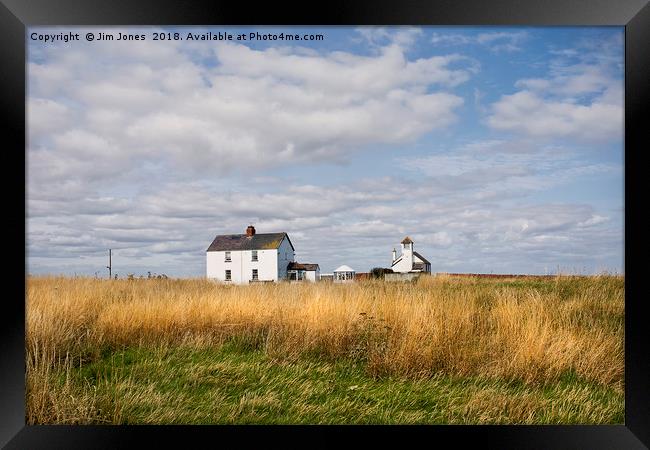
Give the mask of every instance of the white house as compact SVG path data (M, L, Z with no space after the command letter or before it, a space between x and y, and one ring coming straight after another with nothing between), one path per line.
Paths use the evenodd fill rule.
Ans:
M391 269L397 273L412 273L416 272L431 273L431 265L429 261L413 249L413 242L407 235L401 243L401 249L402 253L400 257L397 257L396 250L393 248L392 257L392 262Z
M288 279L294 281L300 281L304 280L313 282L320 281L320 268L318 264L304 263L290 262L287 267Z
M343 265L334 270L333 275L333 282L349 282L354 281L355 275L355 270L350 267L346 265Z
M206 252L206 268L207 278L237 284L248 283L252 281L275 281L287 279L287 269L290 263L294 262L295 250L286 232L276 233L257 233L252 225L246 228L246 234L224 235L217 235Z

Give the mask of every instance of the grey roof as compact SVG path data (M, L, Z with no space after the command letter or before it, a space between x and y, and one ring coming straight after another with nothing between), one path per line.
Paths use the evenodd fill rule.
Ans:
M424 263L430 264L430 262L420 254L418 252L414 251L413 250L413 254L422 260L423 264ZM398 263L401 259L402 259L403 255L401 255L392 263L391 267ZM416 262L415 261L414 265L420 264Z
M287 270L297 270L314 271L318 270L319 266L318 264L307 263L289 262L288 267L287 265Z
M430 263L430 262L420 254L418 252L414 251L413 254L422 260L422 262L431 264Z
M286 232L280 233L257 233L251 236L245 234L223 235L217 235L207 250L207 252L214 251L230 251L278 249L285 236L294 251L295 250Z

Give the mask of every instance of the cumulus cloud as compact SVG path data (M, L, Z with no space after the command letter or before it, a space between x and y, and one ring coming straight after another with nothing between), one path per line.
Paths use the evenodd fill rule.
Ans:
M370 144L401 143L411 142L429 131L447 128L457 120L456 111L464 102L452 89L468 80L477 69L470 59L454 54L409 60L403 47L410 42L405 36L418 35L414 29L399 32L375 54L368 56L343 51L302 53L286 46L257 49L235 43L203 43L203 58L196 58L197 45L185 47L174 41L152 43L148 41L75 43L64 50L56 45L42 51L38 60L28 63L29 101L28 115L30 148L41 148L40 161L33 169L37 179L42 176L76 177L85 175L94 181L101 175L86 163L93 159L109 178L154 159L175 169L170 172L180 176L184 170L223 173L280 166L288 162L337 161ZM204 64L206 54L215 61L214 65Z
M512 94L504 95L492 105L490 114L487 119L488 125L495 129L541 138L568 138L584 141L621 140L623 133L623 113L622 46L614 48L606 44L603 48L596 48L592 43L574 51L561 53L562 56L551 63L547 77L520 79L514 86L520 90ZM604 51L610 55L593 55Z
M623 132L623 121L622 90L616 86L612 86L606 93L595 98L586 105L568 101L549 99L537 93L526 90L504 96L492 106L492 114L488 120L488 124L495 129L515 132L526 135L537 137L565 137L574 138L585 141L598 141L603 139L620 138Z
M477 201L474 195L481 187L446 195L443 190L435 191L429 178L415 182L408 179L391 178L385 181L382 191L372 188L373 183L363 180L339 186L290 185L273 194L263 194L250 189L227 194L193 183L176 184L158 195L140 194L128 200L121 199L123 209L98 215L88 214L89 205L81 203L59 203L56 212L30 219L29 253L31 262L87 257L99 268L108 247L122 257L122 270L134 271L163 262L183 274L201 274L204 269L203 253L216 234L242 232L247 224L253 222L259 232L288 231L296 248L298 260L320 263L325 272L345 262L362 271L376 265L389 265L390 252L407 233L415 240L417 250L435 263L435 271L454 270L456 259L465 257L463 270L487 270L491 267L517 271L517 260L531 270L531 262L546 263L588 260L594 240L598 240L604 252L615 253L618 236L612 234L609 219L585 204L551 204L531 205L520 202L513 203ZM505 253L512 259L508 267L498 258ZM567 259L567 251L575 255Z

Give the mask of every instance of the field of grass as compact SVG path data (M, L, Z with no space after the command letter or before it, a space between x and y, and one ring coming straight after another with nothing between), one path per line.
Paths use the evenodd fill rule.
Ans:
M98 280L89 278L33 277L27 278L27 400L27 423L197 424L220 423L292 424L297 423L443 423L466 424L518 423L576 423L607 424L624 423L624 278L615 276L561 277L545 279L489 279L422 276L416 283L386 283L375 280L352 283L222 285L201 279Z

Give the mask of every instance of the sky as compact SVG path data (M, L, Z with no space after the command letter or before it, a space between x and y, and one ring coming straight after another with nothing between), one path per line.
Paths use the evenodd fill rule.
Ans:
M113 275L154 273L177 277L204 277L206 250L216 235L243 233L251 223L259 233L288 232L299 262L318 263L324 274L345 263L360 272L391 265L392 251L406 235L414 241L414 249L431 262L432 272L541 274L624 272L624 124L623 119L624 27L293 27L29 27L27 80L26 271L31 274L107 276L108 248L113 250ZM142 35L144 40L99 40L100 33ZM233 34L233 40L187 40L208 32ZM322 35L322 40L284 40L279 33ZM237 40L238 35L252 32L279 37L274 40ZM80 40L45 42L44 37L79 33ZM154 33L171 33L172 40L153 40ZM96 40L85 40L90 31Z

